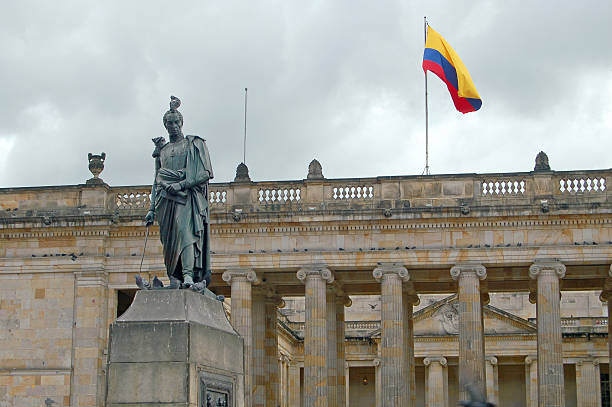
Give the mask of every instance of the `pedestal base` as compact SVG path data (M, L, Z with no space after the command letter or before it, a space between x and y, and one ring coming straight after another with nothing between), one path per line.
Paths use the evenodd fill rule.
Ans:
M111 325L106 399L108 407L151 407L155 406L174 407L203 407L214 406L243 407L244 381L243 340L234 330L227 319L221 301L189 290L142 290L137 292L134 302L126 312Z

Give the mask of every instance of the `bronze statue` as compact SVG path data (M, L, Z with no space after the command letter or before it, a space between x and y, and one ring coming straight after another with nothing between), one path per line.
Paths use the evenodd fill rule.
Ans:
M213 178L213 172L207 147L204 139L193 135L184 136L182 132L183 115L177 110L182 102L177 98L171 95L170 108L163 116L163 122L169 136L169 143L162 136L154 139L155 176L151 194L151 206L145 218L147 228L156 218L160 227L160 237L163 247L164 260L171 287L189 288L196 283L205 282L207 287L210 282L210 256L208 182Z

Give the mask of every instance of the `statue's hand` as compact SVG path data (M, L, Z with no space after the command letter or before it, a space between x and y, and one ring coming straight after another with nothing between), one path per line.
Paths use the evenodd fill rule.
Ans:
M179 183L173 183L168 186L167 191L174 194L175 194L183 189Z
M154 221L154 215L155 217L154 211L151 210L150 209L145 217L145 224L146 226L150 226Z

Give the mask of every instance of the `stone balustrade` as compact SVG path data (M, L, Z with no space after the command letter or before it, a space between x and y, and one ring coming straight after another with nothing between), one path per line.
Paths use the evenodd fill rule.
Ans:
M594 207L609 203L611 194L608 186L612 180L612 169L601 170L439 175L423 176L389 176L366 178L328 179L283 181L211 183L209 187L209 198L212 213L292 212L342 211L347 210L383 210L386 217L398 212L408 212L439 211L443 208L454 209L465 215L474 210L501 206L508 207L535 206L545 212L549 210L570 210L577 205L586 203ZM141 213L150 206L150 185L110 187L106 184L90 185L81 184L69 186L6 188L0 189L0 209L2 218L32 216L47 211L78 215L94 215L98 212L114 212L120 216L135 212Z

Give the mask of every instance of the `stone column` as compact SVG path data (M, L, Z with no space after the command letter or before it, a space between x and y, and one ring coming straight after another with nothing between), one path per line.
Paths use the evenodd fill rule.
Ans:
M410 384L405 379L407 359L405 355L407 345L406 336L406 315L402 283L409 281L409 274L405 267L398 264L385 264L376 268L373 273L374 278L381 283L381 372L380 377L382 389L382 406L387 407L404 407L408 405Z
M485 361L487 397L487 401L496 405L499 405L499 398L498 375L498 359L494 356L486 356Z
M101 268L94 270L88 270L75 273L74 325L73 330L73 374L71 378L71 399L70 406L78 407L103 405L104 401L105 376L103 371L104 351L106 345L108 328L107 317L108 273Z
M381 358L375 358L373 363L375 370L375 393L376 407L382 407L382 395L381 366ZM348 402L347 405L351 405Z
M537 375L538 371L537 362L537 356L531 355L525 358L526 398L526 407L538 407L538 384Z
M604 288L600 296L600 300L603 302L607 302L608 314L608 347L609 365L612 366L612 323L610 322L610 318L612 315L612 280L611 282L612 274L612 264L608 272L608 277L610 277L606 283ZM612 394L612 382L611 380L610 389Z
M537 300L536 307L537 329L538 367L538 394L540 406L555 407L561 407L565 406L564 393L564 380L563 357L560 311L560 278L564 277L566 268L562 263L554 261L537 261L529 267L529 274L532 279L537 279Z
M252 319L253 341L253 349L252 370L253 374L252 391L252 407L265 407L267 378L266 373L267 362L265 344L266 346L266 306L265 302L266 296L266 290L261 287L254 287L252 294Z
M228 269L223 273L222 278L224 281L231 285L231 324L242 337L244 341L244 361L245 407L252 407L253 375L253 362L254 358L253 345L252 294L252 284L257 284L259 281L254 271L249 269Z
M413 315L413 307L419 304L420 301L418 296L410 293L404 289L402 301L404 305L404 335L406 344L404 353L405 361L405 371L404 375L407 384L406 389L406 399L408 403L407 406L412 407L416 407L416 380L414 354L414 338Z
M601 407L601 387L599 361L594 358L585 358L577 361L576 366L576 381L577 403L577 407Z
M346 361L345 364L344 374L345 380L345 404L346 406L350 406L350 402L349 398L350 392L350 369L349 365Z
M327 368L327 383L328 407L338 407L337 396L338 398L337 389L338 371L340 366L338 365L337 332L337 309L343 306L337 303L336 298L336 288L330 284L326 289L327 315L326 321L327 327L327 356L326 360Z
M280 401L279 403L280 407L287 407L287 357L281 353L280 360Z
M451 268L450 273L453 279L458 280L459 324L459 400L470 400L469 395L466 389L467 384L473 386L477 392L486 395L486 385L482 305L480 291L480 281L486 278L486 268L479 264L457 264Z
M335 319L336 323L336 343L337 371L336 392L337 396L336 400L338 407L345 407L348 405L346 399L346 391L345 344L345 312L344 308L352 305L351 299L347 296L343 295L339 295L335 297L336 305L336 315Z
M297 272L297 276L305 285L305 321L304 344L304 407L328 407L328 382L327 378L328 372L327 360L328 356L327 312L326 285L334 281L333 273L323 265L313 265L301 269Z
M448 391L444 378L444 370L447 365L447 360L443 357L426 357L424 360L424 364L426 368L425 378L426 382L425 391L425 405L428 407L446 407L446 395Z
M293 406L299 407L301 402L300 397L301 392L300 373L300 367L294 362L290 362L288 369L288 406L295 407Z
M277 309L284 307L284 302L280 296L273 294L268 294L265 299L265 340L264 344L265 364L264 387L265 385L265 406L270 406L277 407L280 403L280 376L278 348L277 315Z

